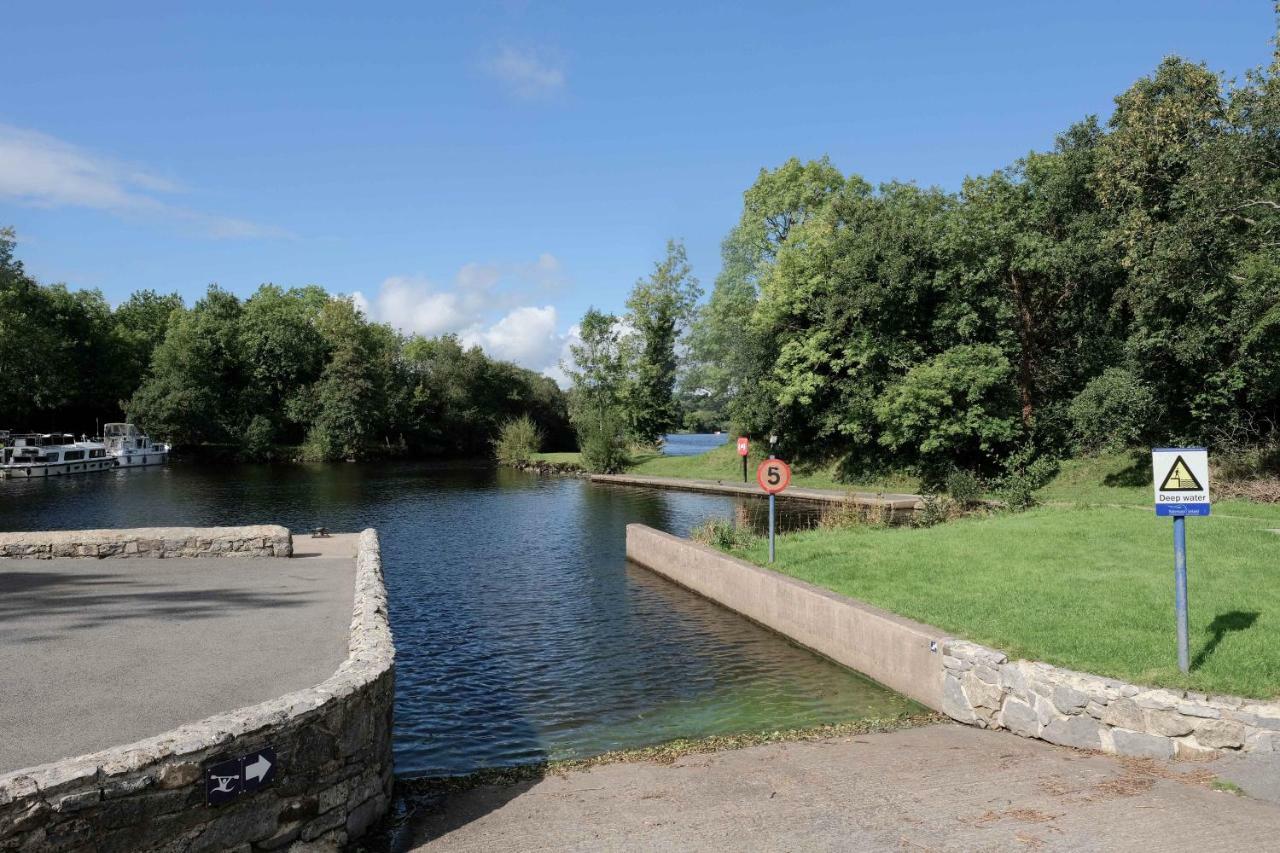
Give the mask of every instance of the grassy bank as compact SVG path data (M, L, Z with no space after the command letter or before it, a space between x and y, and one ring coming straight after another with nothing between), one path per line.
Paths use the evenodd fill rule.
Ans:
M1280 539L1266 519L1223 514L1188 522L1192 672L1185 677L1176 669L1171 522L1128 507L1054 507L966 520L932 528L856 529L799 533L782 539L774 569L1023 657L1136 682L1261 697L1280 696L1280 577L1276 570ZM767 558L765 543L756 542L745 555L761 565Z

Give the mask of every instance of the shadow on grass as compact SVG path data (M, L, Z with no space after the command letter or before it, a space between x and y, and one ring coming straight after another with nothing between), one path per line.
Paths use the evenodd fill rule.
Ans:
M1121 470L1106 475L1103 480L1103 485L1110 487L1142 487L1150 484L1151 470L1150 455L1135 451L1130 454L1130 464Z
M1254 611L1231 611L1218 614L1210 624L1209 629L1212 636L1202 649L1197 653L1191 663L1191 669L1198 669L1202 667L1216 650L1218 646L1228 633L1247 630L1253 626L1261 613Z

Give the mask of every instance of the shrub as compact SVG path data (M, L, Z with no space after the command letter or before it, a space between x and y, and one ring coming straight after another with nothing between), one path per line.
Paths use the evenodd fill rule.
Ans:
M692 540L708 546L726 551L749 545L756 537L749 529L735 525L732 521L726 518L712 518L696 526L691 533Z
M241 456L245 461L269 461L273 454L273 444L275 429L271 421L262 415L255 415L250 422L242 437Z
M594 473L617 473L624 470L629 461L627 440L623 418L617 410L611 407L605 407L575 420L574 426L577 433L583 468Z
M1010 455L1006 460L1006 471L999 484L997 494L1009 508L1015 511L1022 511L1037 504L1035 492L1049 483L1057 473L1059 468L1057 460L1045 455L1039 455L1031 444L1027 444Z
M1137 445L1150 433L1158 415L1158 408L1152 390L1129 370L1122 368L1109 368L1086 385L1070 404L1069 415L1075 440L1080 450L1087 452L1109 450L1116 451Z
M534 453L539 452L545 435L528 414L507 421L501 428L498 437L493 442L497 459L503 465L521 465L530 462Z
M958 460L975 463L990 459L1019 436L1021 429L1010 363L996 347L985 345L964 345L951 348L932 359L912 367L899 383L886 390L874 407L881 428L880 443L893 451L917 451L922 475L928 481L938 479L937 474Z
M970 508L981 502L984 490L983 482L977 475L970 471L962 469L955 469L947 476L945 484L946 491L953 501L965 508Z

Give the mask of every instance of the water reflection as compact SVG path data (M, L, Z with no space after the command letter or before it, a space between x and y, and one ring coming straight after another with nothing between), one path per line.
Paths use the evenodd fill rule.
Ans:
M437 775L649 744L675 737L805 725L896 713L912 708L908 702L644 570L628 565L624 556L625 524L636 521L681 535L711 516L758 518L765 501L597 485L484 467L407 464L303 466L174 466L0 484L0 530L276 522L298 530L324 525L336 530L380 528L390 597L390 614L398 648L395 748L398 773ZM806 510L784 504L784 524L797 523Z

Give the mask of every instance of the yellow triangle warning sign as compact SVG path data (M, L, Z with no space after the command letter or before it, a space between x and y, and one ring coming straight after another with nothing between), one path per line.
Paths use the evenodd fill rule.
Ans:
M1179 455L1161 484L1160 491L1189 491L1193 492L1204 491L1203 487L1193 473L1181 455Z

